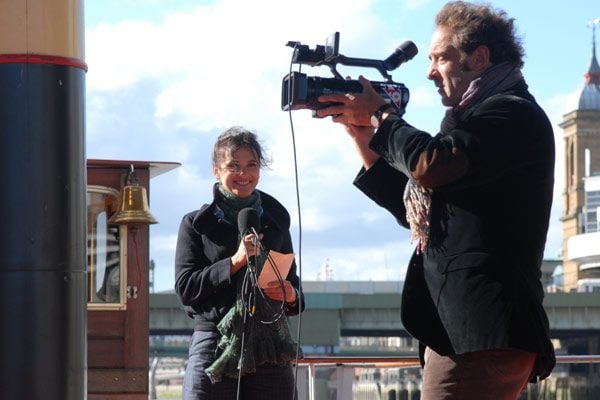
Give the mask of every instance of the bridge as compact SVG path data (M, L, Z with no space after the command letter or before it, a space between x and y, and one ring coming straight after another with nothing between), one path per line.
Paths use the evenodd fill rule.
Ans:
M301 345L333 349L340 344L340 337L361 336L390 336L409 337L400 320L401 288L403 282L352 282L321 281L317 282L304 282L303 286L305 294L306 308L301 317ZM561 339L596 336L600 335L600 292L588 293L549 293L545 295L544 305L549 318L552 338ZM184 312L175 294L171 293L155 293L150 295L150 335L191 335L193 328L193 322ZM296 332L299 317L290 317L291 332ZM152 350L161 354L161 349L153 346ZM583 353L592 354L591 349L585 349Z

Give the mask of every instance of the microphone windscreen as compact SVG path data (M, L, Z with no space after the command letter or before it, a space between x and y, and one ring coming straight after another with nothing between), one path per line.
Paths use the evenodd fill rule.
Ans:
M405 56L407 60L411 60L418 53L418 49L416 45L412 41L408 40L401 44L399 47L405 54Z
M238 228L239 232L243 235L254 229L257 233L260 229L260 218L258 212L253 208L248 207L243 209L239 211L237 220L238 224Z
M396 48L396 49L384 62L384 66L386 70L390 71L395 69L403 63L412 59L418 52L418 48L411 40L406 41Z

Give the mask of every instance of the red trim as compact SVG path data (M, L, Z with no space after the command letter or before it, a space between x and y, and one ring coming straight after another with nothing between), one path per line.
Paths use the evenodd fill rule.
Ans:
M78 59L66 57L34 54L5 54L0 56L0 63L19 63L38 64L59 65L73 67L82 69L86 72L88 71L88 67L86 63Z

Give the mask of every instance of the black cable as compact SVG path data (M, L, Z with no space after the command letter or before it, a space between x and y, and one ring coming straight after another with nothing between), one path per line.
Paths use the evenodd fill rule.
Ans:
M298 366L300 347L301 318L303 302L302 301L302 295L303 291L302 286L302 234L301 211L297 157L295 137L295 133L292 116L291 109L288 105L288 111L292 141L295 178L296 194L298 221L298 254L299 258L298 266L299 288L297 295L298 297L298 308L299 306L297 333L296 342L297 346L294 373L294 379L293 383L294 393L292 400L296 400L297 392L296 383L297 385ZM290 61L289 76L291 77L293 62L293 55ZM292 94L292 90L288 90L288 97L287 101L289 105ZM296 50L300 43L296 43L294 47L294 52Z
M243 317L241 346L240 359L238 365L238 378L236 392L236 400L240 400L240 393L241 383L242 371L244 351L245 341L246 320L247 314L244 310L244 308L242 308L243 313L244 317Z
M273 270L280 285L282 293L282 300L278 311L273 310L269 300L265 296L261 289L259 291L260 295L265 301L265 306L272 311L271 317L272 319L266 321L262 319L259 321L264 324L273 324L277 322L285 315L286 303L284 279L275 261L268 251L267 256L263 265L262 269L266 268L268 262ZM261 247L261 251L266 251Z
M292 144L295 180L296 199L298 218L298 260L297 264L298 268L299 288L297 293L298 305L298 322L296 340L296 351L293 386L293 396L292 400L296 400L297 394L297 390L296 386L297 382L298 368L300 349L301 316L303 304L302 273L302 233L301 210L298 171L296 144L294 126L290 107L288 107L288 113L290 121L290 126L292 138ZM242 295L244 318L242 340L242 349L240 357L240 370L238 375L237 400L239 400L241 382L243 353L247 312L245 309L247 305ZM281 315L271 323L278 321L285 313L285 289L283 285L283 280L277 267L273 259L268 254L264 264L270 261L282 288L283 295ZM250 260L246 252L247 264L249 267L244 278L244 282L243 289L246 282L246 278L250 269ZM291 58L289 71L291 76L293 62L293 57ZM254 283L258 286L258 277L254 275ZM288 104L292 93L288 89ZM259 293L264 297L263 293L259 289ZM299 43L294 46L295 51ZM261 247L261 251L267 251ZM260 321L264 323L270 322Z
M236 392L236 399L240 400L240 394L242 371L244 353L245 341L245 335L247 318L248 314L247 309L250 304L251 307L251 301L250 297L246 303L244 294L245 294L247 289L248 281L251 277L252 271L251 261L247 251L244 246L245 251L246 265L247 266L242 283L240 297L241 297L243 318L242 331L240 358L238 364L238 376ZM244 241L244 237L242 233L240 233L240 242ZM256 253L256 243L255 245L255 255Z
M250 258L247 251L245 253L247 267L243 279L240 292L240 299L242 303L242 307L243 319L240 358L238 364L238 375L236 400L240 400L240 394L245 342L246 325L248 317L254 318L256 314L258 302L257 292L265 300L264 304L267 308L272 309L263 292L259 288L258 284L257 265L257 257ZM275 324L285 313L285 288L283 284L283 279L277 266L274 260L270 255L267 249L264 248L258 238L257 231L252 232L256 239L254 243L254 254L267 254L262 269L266 266L267 262L270 262L279 283L282 289L283 298L282 298L280 310L273 313L273 320L269 321L259 320L264 324ZM241 239L243 242L243 235Z
M271 320L265 320L261 319L260 322L264 324L272 324L277 322L281 317L285 315L285 310L286 306L285 295L284 279L275 261L267 249L263 247L259 240L255 246L255 254L259 254L259 250L262 254L266 254L265 261L262 267L263 270L269 263L273 270L282 290L282 300L278 311L274 310L271 304L271 300L266 298L258 283L260 275L257 270L256 265L252 268L251 258L247 262L249 266L243 280L241 292L241 299L244 305L244 312L249 312L250 316L255 316L258 305L258 300L262 297L264 306L272 311ZM256 257L253 259L256 261Z

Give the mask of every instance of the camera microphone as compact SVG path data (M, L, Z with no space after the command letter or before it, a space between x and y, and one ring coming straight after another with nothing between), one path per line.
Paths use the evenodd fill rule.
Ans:
M387 58L383 62L384 68L389 71L393 70L397 68L403 63L412 59L418 52L418 48L411 40L406 41L396 48L396 50Z

